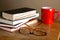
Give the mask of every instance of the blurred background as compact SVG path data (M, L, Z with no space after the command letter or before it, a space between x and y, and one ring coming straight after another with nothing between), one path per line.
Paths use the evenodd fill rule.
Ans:
M57 11L60 11L60 0L0 0L0 11L4 10L8 10L13 9L24 7L28 7L37 9L37 10L40 14L40 11L41 7L46 6L54 7Z

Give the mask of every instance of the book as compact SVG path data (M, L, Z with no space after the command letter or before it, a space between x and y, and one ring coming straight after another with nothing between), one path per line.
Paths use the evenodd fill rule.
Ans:
M0 29L2 29L6 31L13 32L17 31L18 30L22 27L25 27L25 25L22 25L16 28L8 28L0 26Z
M20 26L30 20L26 20L16 25L11 25L0 23L0 26L10 28L16 28Z
M23 8L22 8L10 10L2 11L2 17L9 20L17 20L29 17L34 14L36 14L36 9L30 8L25 8L27 7Z
M7 30L5 31L13 32L20 29L24 27L28 27L26 23L32 21L34 22L35 19L37 22L36 18L33 18L33 20L31 19L25 23L20 26L16 27L17 28L12 28L0 26L0 29Z
M7 20L3 18L0 17L0 22L3 23L13 25L15 25L22 22L26 20L31 20L29 19L35 18L39 16L38 12L37 14L29 18L24 19L20 20L13 21Z

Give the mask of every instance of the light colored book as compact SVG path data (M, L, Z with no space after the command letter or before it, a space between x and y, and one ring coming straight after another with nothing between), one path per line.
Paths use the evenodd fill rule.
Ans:
M2 17L9 20L17 20L29 17L33 15L34 14L36 14L36 10L31 8L21 8L19 9L10 10L4 11L2 13Z
M13 29L9 28L8 28L0 26L0 29L2 29L6 31L12 32L16 32L15 31L20 29L21 27L25 27L25 25L22 25L16 28L11 28Z
M38 21L36 18L34 18L30 20L20 26L17 27L15 28L11 28L6 26L5 28L4 26L0 26L0 29L2 29L10 32L13 32L20 29L21 30L21 28L28 27L28 24L27 23L30 23L31 24L32 23L32 26L34 24L36 25L36 21ZM29 28L30 28L30 25L29 25ZM37 22L37 23L39 23ZM33 23L32 22L33 22Z
M16 25L12 25L4 24L1 23L0 26L6 27L10 28L8 27L12 28L16 28L29 21L30 20L26 20L24 21L23 21L20 23Z
M20 22L19 24L15 25L11 25L0 23L0 26L10 27L15 28L25 23L30 20L38 17L40 15L36 14L36 16L29 18L25 19L25 20Z
M33 18L35 18L39 16L39 14L35 14L35 15L28 18L19 20L13 21L7 20L0 17L0 22L12 25L15 25L22 22L22 21L29 20Z

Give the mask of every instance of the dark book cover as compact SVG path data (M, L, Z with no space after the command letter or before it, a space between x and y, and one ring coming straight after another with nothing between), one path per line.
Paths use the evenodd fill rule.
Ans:
M26 12L36 10L36 9L24 7L25 8L19 8L10 10L2 11L3 12L11 14L23 13Z

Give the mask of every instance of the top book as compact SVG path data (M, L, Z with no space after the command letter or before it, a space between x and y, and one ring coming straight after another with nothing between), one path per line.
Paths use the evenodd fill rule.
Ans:
M22 13L35 10L37 9L28 8L24 7L25 8L21 8L9 10L3 11L4 12L10 14L15 14Z
M36 14L36 9L31 8L27 8L25 7L23 8L14 9L10 10L2 11L2 17L6 19L12 20L16 20L20 19L27 18L26 16Z

